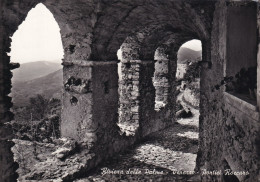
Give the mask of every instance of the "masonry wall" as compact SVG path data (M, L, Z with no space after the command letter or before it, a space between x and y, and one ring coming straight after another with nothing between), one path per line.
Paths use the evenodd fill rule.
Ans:
M175 120L175 109L174 104L176 101L175 90L169 90L171 89L169 85L161 88L165 90L162 95L165 100L166 105L159 109L155 107L155 101L156 97L155 95L156 91L156 87L153 86L152 78L154 75L155 68L154 61L143 66L143 70L141 76L142 76L141 95L143 96L141 100L141 116L140 120L142 129L142 136L145 136L153 132L157 131L166 127L167 126L174 124ZM177 62L174 60L169 60L167 66L167 70L166 77L173 81L170 86L176 85L174 84ZM162 75L161 74L162 78L166 75Z
M170 84L167 77L168 73L168 60L157 60L155 63L155 68L153 80L153 84L155 88L156 91L155 96L155 109L160 110L160 108L164 107L168 102L169 90L169 84Z
M133 129L132 129L134 134L135 133L139 126L139 117L140 93L139 87L140 83L140 70L141 64L133 60L132 62L128 62L124 63L121 64L122 78L122 80L120 80L119 101L120 106L119 107L119 122L122 123L129 123L129 125L132 125Z
M225 30L226 20L226 9L225 2L220 2L216 4L214 15L213 24L213 28L211 34L211 40L207 41L202 41L202 62L204 64L201 70L200 81L200 107L199 130L199 146L197 160L197 169L201 171L203 170L212 171L217 170L221 170L222 156L223 150L223 138L224 134L222 129L223 125L222 114L222 94L221 90L213 91L212 92L212 88L214 88L215 84L220 82L223 75L223 63L225 59L226 51L226 34ZM222 176L210 175L202 175L202 181L208 181L217 180L221 181Z
M120 96L119 119L119 123L128 123L128 127L129 126L133 128L133 133L137 135L138 137L142 137L159 130L165 128L165 127L174 123L175 110L173 106L170 101L170 98L175 98L175 92L169 93L170 88L168 84L162 86L163 92L161 95L165 103L169 103L159 109L155 109L156 93L158 88L153 82L154 77L156 73L155 64L155 60L143 60L133 60L126 63L122 63L122 81L120 81ZM168 64L164 65L167 69L167 73L166 73L160 77L169 76L169 71L175 72L170 75L175 75L177 62L172 60L173 64L172 65ZM174 68L169 69L170 65ZM174 80L176 78L171 78Z
M200 170L206 169L208 171L221 170L223 174L225 174L225 170L229 169L235 172L239 172L234 176L230 175L206 175L202 176L202 181L210 181L214 180L221 181L229 181L233 180L248 181L259 181L259 113L255 106L253 106L243 101L224 92L224 88L223 87L219 90L214 89L214 86L219 83L225 74L225 65L228 58L228 51L234 51L231 46L227 50L227 37L232 36L232 31L227 35L227 10L230 5L223 2L216 3L216 9L214 15L213 27L211 37L211 46L210 57L203 54L203 60L205 57L212 62L212 65L206 69L202 69L201 80L201 102L200 109L201 113L199 127L200 125L200 136L197 164ZM251 48L246 47L238 54L243 54L244 57L249 51L255 52ZM246 3L236 4L232 4L238 8L241 6L241 12L244 6L251 6L250 4ZM239 44L243 43L237 40ZM204 48L202 53L205 53ZM243 53L245 50L245 55Z

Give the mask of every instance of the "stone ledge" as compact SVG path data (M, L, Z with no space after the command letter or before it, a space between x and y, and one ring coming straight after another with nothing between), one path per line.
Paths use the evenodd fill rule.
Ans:
M61 64L64 66L71 66L76 65L89 67L90 66L100 66L105 65L116 64L119 62L117 61L95 61L79 60L74 60L70 62L65 61Z
M146 64L151 64L155 63L155 60L121 60L122 63L133 63Z
M243 113L247 116L256 121L259 121L259 113L256 106L241 99L229 93L225 92L222 94L224 94L225 106L227 104L233 107L228 107L230 109L232 108L238 110Z

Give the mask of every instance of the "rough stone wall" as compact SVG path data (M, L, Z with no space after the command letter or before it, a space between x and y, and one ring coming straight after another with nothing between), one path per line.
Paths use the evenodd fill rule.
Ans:
M178 63L176 77L178 79L182 79L184 76L188 67L188 64L184 64Z
M223 156L233 171L248 171L250 175L237 175L237 178L241 181L260 181L259 170L260 165L259 144L259 131L260 127L259 120L259 110L254 106L231 95L224 93L223 121L224 127L224 137L225 142L223 144ZM239 24L244 21L247 21L242 25L247 27L246 31L242 29L243 34L247 34L247 39L243 41L243 38L236 40L237 45L244 50L240 51L237 51L237 56L236 66L247 67L256 65L257 60L256 59L257 54L256 51L257 45L256 47L257 40L256 33L257 29L256 25L257 21L257 7L256 3L232 3L228 5L228 16L231 16L231 17L227 19L227 25L234 21L232 17L229 12L233 13L235 11L243 11L244 13L234 18L238 18L241 16ZM231 45L228 45L226 62L227 63L226 70L229 74L229 68L234 72L233 68L228 67L229 62L233 62L229 56L231 51L231 54L238 49L236 46L232 49ZM227 27L227 35L232 36L233 33ZM239 56L238 52L242 52L244 56ZM246 61L241 62L244 58ZM229 43L229 38L226 42ZM241 33L240 29L239 33Z
M156 95L155 100L157 105L158 103L157 109L160 108L160 104L161 102L163 108L167 103L167 101L169 93L169 84L166 74L167 76L168 70L168 60L164 61L156 61L155 65L154 80L154 84L156 91Z
M120 83L120 97L119 104L120 102L119 115L119 122L123 122L132 123L134 127L134 132L139 126L139 107L140 101L139 103L140 96L140 92L139 87L140 81L139 77L140 75L140 62L136 61L131 61L126 63L122 63L121 67L122 75L122 79Z
M10 36L12 36L14 32L17 28L19 24L23 21L28 11L35 5L36 5L37 1L25 1L22 3L18 1L1 1L0 4L0 36L0 97L0 181L7 182L15 181L18 176L15 171L18 167L17 163L14 163L13 158L13 154L11 151L11 147L15 144L11 140L13 136L12 128L6 123L13 119L13 114L9 111L12 106L11 99L8 95L11 91L11 82L12 74L10 70L16 68L15 64L10 64L10 57L5 53L10 51L10 47L11 41Z
M141 74L140 91L141 96L140 103L140 125L142 136L145 136L151 133L159 130L165 128L165 127L173 124L175 120L175 110L173 106L174 105L171 101L176 99L175 96L175 92L169 92L169 96L168 94L166 102L169 103L164 107L156 110L155 107L155 88L152 81L152 76L153 78L155 69L154 67L154 61L149 61L151 62L143 63ZM175 76L176 66L171 70L168 66L167 69L173 71L173 75ZM169 86L167 89L170 90ZM174 82L172 82L173 84L174 86Z
M152 80L154 73L155 69L154 68L154 62L153 60L151 61L143 61L141 66L140 75L140 124L140 129L142 133L143 136L150 132L148 131L154 128L155 130L156 126L153 122L155 116L154 112L155 104L155 89Z
M138 33L136 37L128 37L121 47L122 53L122 81L120 81L120 100L124 101L120 103L120 122L129 122L135 130L139 125L138 136L144 136L164 128L169 125L173 124L175 112L174 106L175 102L175 77L177 62L177 52L172 45L172 47L164 45L154 51L153 56L157 60L164 62L165 64L156 65L155 61L153 59L147 60L140 60L143 54L140 50L142 50L144 46L142 40L144 40L146 34L143 34L143 37ZM166 84L158 87L164 92L161 96L164 100L165 103L169 103L164 107L159 109L155 109L155 104L156 98L155 94L157 86L152 82L157 79L166 80L168 82L173 84ZM183 39L178 40L178 41L176 49L182 40ZM170 55L173 58L169 61ZM158 96L161 94L157 90Z
M225 105L224 119L224 126L225 138L223 144L224 151L223 155L230 167L234 171L247 171L250 175L237 175L237 178L241 181L248 181L257 180L260 178L257 178L259 170L259 157L258 150L256 147L257 140L259 140L259 113L256 108L256 107L229 94L225 93L224 101Z
M211 40L202 40L202 67L200 77L200 107L199 130L199 145L197 159L197 169L201 170L205 169L209 171L219 170L221 165L221 159L223 150L222 145L223 140L220 139L223 134L222 130L219 129L223 127L222 122L222 109L221 111L222 102L221 91L212 92L212 89L217 82L218 84L223 76L223 62L225 58L225 45L226 37L225 32L226 18L226 9L225 2L223 1L216 4L214 15L212 32L211 33ZM202 176L202 181L213 181L218 179L220 180L221 176L209 175Z
M230 51L231 47L227 50L227 38L230 34L227 34L227 19L228 3L224 2L220 2L216 4L216 9L214 14L213 27L211 35L211 49L208 49L209 41L202 41L203 47L203 58L202 63L203 67L201 75L201 90L200 119L199 128L200 132L199 137L199 150L197 160L197 167L202 170L203 169L210 171L222 170L222 174L227 169L238 172L249 172L249 175L236 175L235 178L241 181L259 181L259 115L255 108L235 97L229 96L225 93L223 87L219 90L214 89L214 86L219 83L225 75L226 68L225 66L227 59L227 51ZM221 175L205 175L201 177L203 181L230 181L229 176ZM246 7L248 2L243 2ZM211 61L206 63L205 61Z
M155 61L156 59L155 65L155 69L154 73L153 82L156 92L155 101L155 108L156 110L160 110L160 108L165 106L167 104L168 100L169 92L168 69L169 61L166 55L160 53L160 48L158 48L155 53Z
M127 123L132 126L136 134L138 128L138 136L144 136L152 132L157 131L163 128L169 124L172 124L174 112L172 105L155 111L155 88L153 83L153 79L155 72L154 61L149 61L133 60L127 63L122 63L122 79L121 84L120 95L119 122ZM169 99L168 94L169 87L167 84L167 91L163 97L165 98L165 102L168 102ZM168 71L168 64L167 69Z
M92 123L93 113L93 109L90 107L93 106L93 84L92 73L93 69L91 66L69 65L64 64L64 78L64 82L65 91L63 94L63 101L62 106L63 104L61 123L61 135L65 137L70 137L80 141L81 140L87 139L90 137L85 137L91 130L95 131L96 127L96 123Z

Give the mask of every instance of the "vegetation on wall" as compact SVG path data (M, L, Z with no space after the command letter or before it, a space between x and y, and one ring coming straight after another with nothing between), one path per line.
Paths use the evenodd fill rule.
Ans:
M200 78L200 71L201 69L199 65L199 64L198 60L197 62L191 62L188 67L183 79L183 81L186 81L190 83L194 81L195 81L196 78Z
M215 85L215 87L211 90L213 91L218 90L222 87L220 86L226 86L226 91L229 92L234 92L236 93L249 95L251 99L256 99L257 78L257 71L256 66L252 67L247 68L249 69L244 68L240 68L242 69L236 74L235 73L235 77L231 76L224 77L223 80L221 80L220 84Z
M193 93L199 97L200 89L198 84L197 83L196 84L197 80L195 80L200 78L200 74L201 68L198 60L195 62L191 62L188 67L183 79L183 81L185 81L186 82L185 87L193 91Z

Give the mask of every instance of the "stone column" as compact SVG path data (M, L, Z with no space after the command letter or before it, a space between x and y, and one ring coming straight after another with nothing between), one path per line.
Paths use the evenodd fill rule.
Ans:
M141 61L140 64L140 83L139 87L140 93L140 100L139 98L140 106L140 115L139 113L140 121L139 120L140 127L140 132L142 136L149 134L152 130L157 128L154 123L155 117L155 89L153 84L154 70L155 62L154 60L148 61Z
M140 104L139 100L140 96L140 91L139 87L140 83L140 61L136 60L132 60L130 61L122 61L121 68L122 75L122 79L120 82L120 97L119 102L120 100L119 117L119 125L121 128L122 132L126 132L126 128L131 135L135 134L137 129L139 126L139 114Z
M155 69L154 80L154 84L156 91L156 96L155 101L159 103L157 104L162 104L163 108L168 102L169 89L168 72L168 67L169 61L167 60L157 60L155 63Z
M176 113L176 91L177 93L176 86L176 79L177 61L177 56L178 50L176 49L172 49L171 53L170 51L168 66L168 74L169 90L168 103L167 107L170 112L170 117L169 117L172 123L176 121L175 115Z
M171 53L171 50L168 55L166 52L167 48L158 48L155 53L155 58L157 61L156 63L154 60L150 61L142 61L143 66L140 72L140 104L140 130L143 137L151 133L162 129L172 124L175 120L175 112L176 98L175 93L176 89L175 78L177 63L177 58L176 54ZM156 107L156 103L160 99L160 103L164 103L163 107Z
M116 131L116 125L118 118L118 84L117 61L104 62L82 61L75 60L68 63L64 62L64 82L63 105L61 122L61 133L63 137L69 137L75 139L83 145L86 145L88 149L93 147L97 150L99 149L98 155L106 155L110 152L105 150L113 143L112 139Z
M169 61L168 57L163 48L158 48L155 53L155 61L156 59L155 65L154 80L153 78L154 86L156 91L155 104L155 110L159 110L167 105L168 101L169 91L169 68Z

